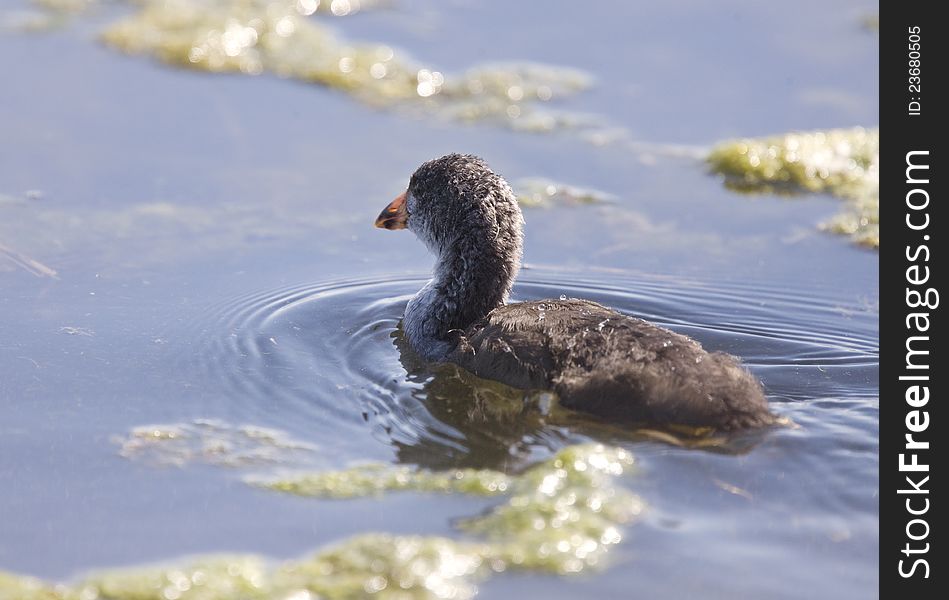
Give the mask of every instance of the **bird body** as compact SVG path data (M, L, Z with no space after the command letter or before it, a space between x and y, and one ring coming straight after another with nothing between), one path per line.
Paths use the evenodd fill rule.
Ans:
M383 210L375 224L380 228L412 230L437 257L432 279L407 304L402 329L412 348L427 360L452 362L481 377L496 380L516 388L555 391L562 406L592 414L612 421L736 429L775 423L759 382L731 354L706 352L698 342L669 330L587 300L562 299L507 304L507 299L520 265L523 240L523 217L510 186L478 157L454 154L424 163L412 176L407 190Z
M589 300L568 299L510 304L496 309L470 326L449 359L480 377L494 379L516 388L553 390L562 406L617 421L675 424L735 429L772 423L759 382L730 354L706 352L698 342L652 323L619 313Z

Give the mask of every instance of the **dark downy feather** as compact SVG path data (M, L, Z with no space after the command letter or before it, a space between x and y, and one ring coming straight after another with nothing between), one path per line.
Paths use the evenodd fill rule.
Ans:
M412 176L407 192L407 225L438 258L433 279L408 304L403 324L407 340L419 354L432 361L451 361L484 378L493 379L517 388L554 390L563 406L616 421L737 429L775 423L759 382L732 355L706 352L695 340L585 300L555 300L504 305L521 263L523 218L511 188L477 156L453 154L424 163Z
M469 327L457 350L449 359L477 375L520 388L552 389L557 393L562 406L595 414L608 419L629 422L665 423L733 429L773 424L760 384L734 357L723 353L708 353L694 340L648 322L622 314L590 301L572 299L521 303L500 307Z

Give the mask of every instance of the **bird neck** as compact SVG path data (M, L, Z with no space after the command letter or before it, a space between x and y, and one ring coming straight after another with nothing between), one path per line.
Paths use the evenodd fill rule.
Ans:
M461 335L475 322L506 302L520 265L520 247L506 251L495 248L474 247L457 241L439 254L432 278L408 303L403 322L403 330L413 348L428 360L444 360L456 348Z

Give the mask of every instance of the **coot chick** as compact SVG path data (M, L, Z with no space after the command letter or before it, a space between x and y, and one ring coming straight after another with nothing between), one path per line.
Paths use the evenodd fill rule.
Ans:
M706 427L728 430L772 424L776 421L769 409L760 384L731 354L706 352L696 341L643 320L625 315L591 301L576 299L548 300L505 304L522 259L523 217L513 192L504 179L492 171L482 159L471 155L451 154L422 164L411 177L408 189L389 204L376 219L375 226L391 230L410 229L437 258L432 279L408 302L402 323L405 336L414 350L430 361L450 361L483 378L496 380L517 388L553 390L562 406L619 422Z

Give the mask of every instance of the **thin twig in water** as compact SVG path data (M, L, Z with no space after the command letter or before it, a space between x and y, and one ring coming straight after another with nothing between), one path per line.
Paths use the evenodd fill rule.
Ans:
M754 499L751 493L744 489L716 478L712 479L716 486L727 492L747 499L748 500L754 500Z
M58 279L57 271L37 261L0 243L0 255L5 256L16 265L38 277L49 277L54 279Z

